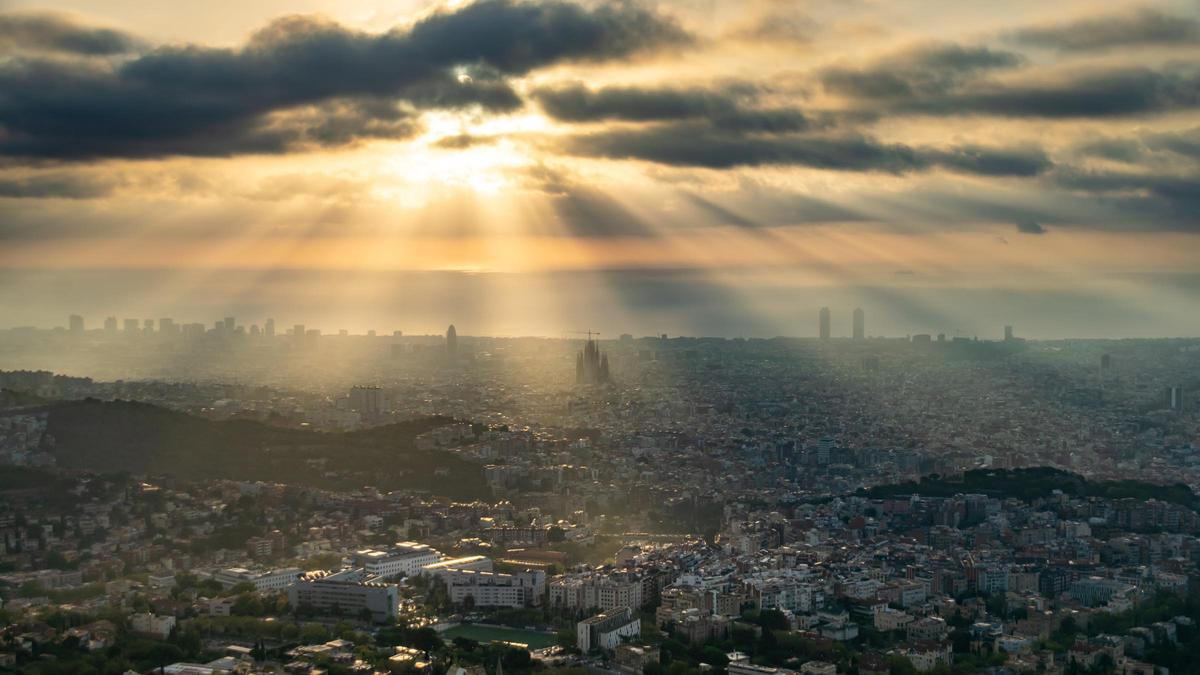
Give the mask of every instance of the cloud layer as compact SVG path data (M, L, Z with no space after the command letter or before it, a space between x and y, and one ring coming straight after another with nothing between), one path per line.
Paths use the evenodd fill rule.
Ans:
M0 154L18 157L64 159L182 155L225 156L242 153L275 153L318 146L340 145L363 138L405 138L414 130L409 118L418 110L476 107L493 112L512 111L523 104L507 79L554 63L616 59L690 39L682 29L664 17L631 3L608 3L590 8L561 0L534 3L511 0L481 0L456 11L437 12L406 28L375 35L353 30L327 20L299 16L280 19L255 34L243 48L227 49L193 45L162 47L113 64L86 63L23 55L0 65ZM105 39L46 17L9 18L10 40L20 44L45 44L91 54L126 49L116 33Z

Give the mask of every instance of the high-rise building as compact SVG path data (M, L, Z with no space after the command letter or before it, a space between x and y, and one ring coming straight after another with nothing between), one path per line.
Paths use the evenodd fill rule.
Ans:
M831 310L827 307L821 307L819 314L819 335L821 339L826 340L830 338L831 334Z
M158 324L159 328L158 329L160 334L174 334L176 329L175 324L172 318L160 318Z
M104 322L104 330L106 334L115 334L117 331L118 325L116 317L107 317Z
M349 407L365 417L378 417L384 410L383 391L379 386L354 386L349 392Z
M595 341L589 336L583 350L577 354L576 365L576 383L592 385L609 383L610 379L609 364L607 354L603 354Z
M69 331L74 334L82 334L85 329L83 316L72 314L69 318Z
M155 324L153 319L144 319L143 322L143 334L153 334Z
M230 334L234 333L235 328L236 324L234 317L225 317L223 323L224 321L224 330L226 334Z
M264 335L267 337L275 337L275 320L272 318L268 318L264 325Z
M292 331L292 335L296 342L302 342L305 336L305 332L306 332L304 324L295 324Z
M137 319L130 319L128 318L123 320L123 328L125 333L134 334L139 332L139 323Z
M865 339L865 312L860 308L856 308L853 313L853 329L852 334L854 340L861 340Z
M1014 333L1012 325L1004 325L1004 339L1006 342L1010 342L1014 340Z
M1182 412L1185 404L1184 397L1184 392L1182 386L1172 386L1167 389L1166 396L1168 409L1177 412Z
M830 463L833 458L836 446L836 441L831 437L824 437L819 440L817 448L817 463L820 465L826 465Z
M458 354L457 332L455 326L451 323L446 332L446 349L447 357L452 361L456 359Z

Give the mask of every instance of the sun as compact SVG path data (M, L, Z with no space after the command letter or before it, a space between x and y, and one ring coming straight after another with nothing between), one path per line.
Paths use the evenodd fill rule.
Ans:
M494 195L518 187L520 178L536 161L532 150L523 139L523 135L544 126L545 119L533 116L484 121L465 114L436 113L425 115L422 121L425 131L415 142L405 146L400 155L393 156L386 163L385 171L416 191L431 195L444 191L469 191L482 196Z

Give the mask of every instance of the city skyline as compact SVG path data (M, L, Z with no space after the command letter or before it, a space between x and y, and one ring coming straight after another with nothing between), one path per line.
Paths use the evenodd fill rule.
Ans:
M108 336L144 335L197 336L209 335L230 336L292 337L315 334L326 337L370 337L374 338L429 337L438 333L406 333L399 329L381 331L373 328L354 333L344 327L329 330L310 324L296 324L277 335L274 317L267 317L262 322L238 323L236 317L227 317L207 323L195 321L176 321L174 317L147 318L143 319L112 316L105 317L99 326L88 323L88 317L77 314L70 314L66 326L9 326L8 330L23 330L62 331L71 335L100 334ZM865 311L858 306L853 310L850 328L842 333L833 328L832 318L833 308L823 306L818 313L816 331L810 335L778 335L769 337L811 337L821 339L850 339L856 341L872 338L888 339L913 338L914 334L898 335L868 335L865 330ZM452 323L444 333L448 354L452 359L457 351L458 331ZM658 339L665 335L669 337L703 338L724 337L707 335L670 335L663 333L650 332L636 337ZM1010 324L1002 324L999 340L1006 341L1014 339L1014 327ZM523 335L518 337L560 337L565 340L578 340L583 338L566 336L580 331L563 330L561 336L545 335ZM602 341L600 334L587 331L587 342ZM482 334L466 334L466 337L513 337L513 336ZM979 335L967 336L960 331L950 337L980 337ZM609 337L615 340L630 334L622 333L620 337ZM601 358L597 352L595 359Z

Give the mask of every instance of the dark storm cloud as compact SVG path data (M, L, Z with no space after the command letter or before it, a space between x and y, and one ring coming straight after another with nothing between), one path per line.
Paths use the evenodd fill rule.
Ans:
M49 13L14 13L0 16L0 49L58 52L88 56L104 56L125 54L144 48L144 43L134 36L116 29L83 26L66 16Z
M43 198L90 199L104 196L110 193L114 186L113 181L92 176L67 173L49 173L29 176L9 177L0 175L0 198Z
M789 165L841 171L873 171L898 174L940 167L957 172L991 176L1029 176L1044 172L1052 163L1039 148L1000 149L969 146L946 149L923 149L897 143L885 143L864 135L769 135L732 133L702 125L685 123L662 125L633 130L617 130L577 136L567 142L566 149L577 154L615 159L637 159L670 165L722 169L740 166Z
M1194 17L1174 16L1147 7L1131 11L1083 19L1068 23L1025 28L1012 33L1011 39L1018 43L1030 46L1077 52L1104 50L1119 47L1176 45L1195 46L1200 39L1200 23Z
M803 130L810 122L798 109L762 109L751 107L759 93L753 87L739 86L712 89L696 88L665 88L609 87L595 90L576 84L554 88L541 88L531 94L549 116L561 121L576 122L592 122L610 120L635 121L671 121L705 119L720 128L747 131L782 132Z
M479 106L492 111L512 111L523 104L505 78L563 61L617 59L641 50L687 41L687 34L670 20L629 2L608 3L591 9L563 0L535 3L512 0L480 0L456 11L439 12L416 23L410 30L375 34L353 31L331 22L302 17L281 18L256 34L243 48L167 47L108 66L90 66L39 58L15 58L0 66L0 153L12 156L61 159L282 152L307 144L336 145L363 137L402 137L412 132L411 124L398 123L397 99L412 108L456 108ZM333 102L352 110L327 124L307 114Z
M918 45L859 68L838 66L825 69L818 75L826 91L855 98L878 99L909 98L944 94L964 82L990 70L1013 68L1022 62L1022 58L1015 53L990 49L986 47L968 47L955 44Z

